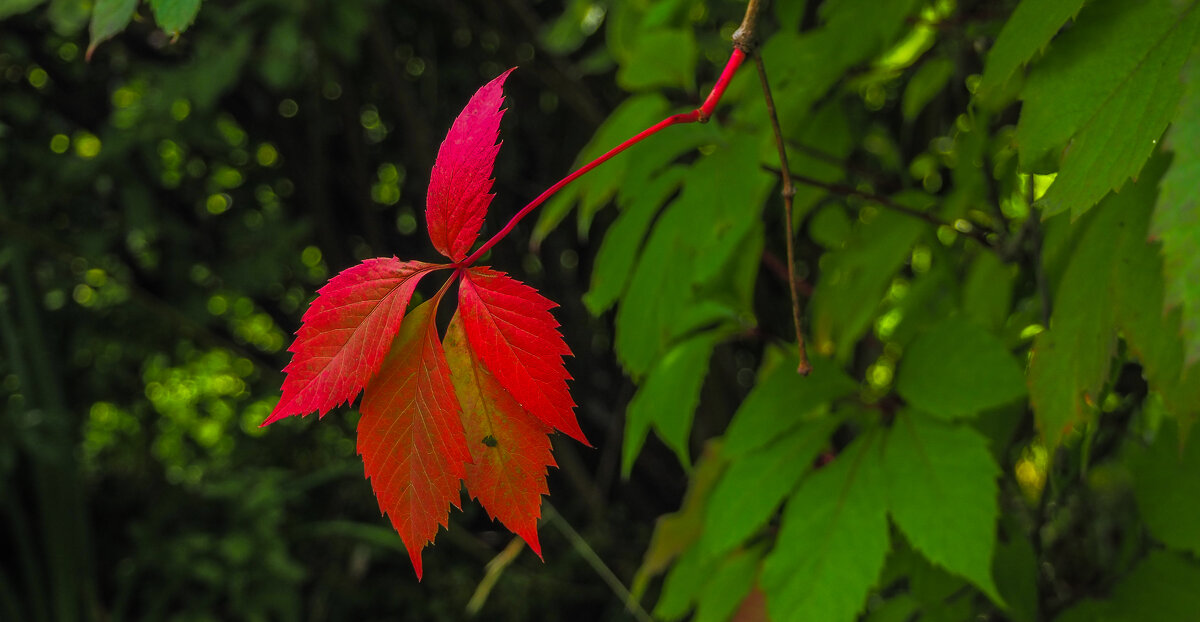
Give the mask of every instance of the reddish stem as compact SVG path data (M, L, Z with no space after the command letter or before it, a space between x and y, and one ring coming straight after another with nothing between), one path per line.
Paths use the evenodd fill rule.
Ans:
M741 49L735 48L720 77L701 107L687 113L676 114L668 117L628 139L594 160L578 169L550 187L516 213L505 226L466 258L451 267L459 268L469 266L512 231L520 220L565 186L594 168L632 146L670 126L683 123L708 122L734 74L745 58L745 53Z
M733 76L744 60L746 55L742 49L734 48L730 58L712 90L699 110L700 116L699 121L706 122L712 115Z

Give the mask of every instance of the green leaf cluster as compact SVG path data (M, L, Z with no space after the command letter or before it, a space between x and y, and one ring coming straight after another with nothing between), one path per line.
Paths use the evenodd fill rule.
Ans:
M1127 619L1134 591L1159 576L1163 619L1188 609L1197 562L1195 443L1187 437L1200 409L1199 201L1200 1L1025 0L982 8L965 2L777 2L761 45L797 187L793 220L783 227L775 142L753 68L737 75L709 127L673 128L630 152L628 159L555 200L537 227L543 236L576 209L580 233L608 221L584 300L592 314L613 318L615 354L637 389L628 406L621 472L636 477L639 455L660 450L646 441L652 430L693 480L687 503L669 522L660 523L638 579L638 598L650 591L650 577L666 571L653 614L661 619L744 620L764 598L770 620L1034 619ZM728 46L701 33L738 23L739 11L713 2L614 2L607 49L627 98L580 155L582 162L668 114L687 110L694 85L678 73L689 66L712 78ZM811 376L798 376L782 238L794 237ZM731 376L748 391L733 401L723 398ZM687 521L687 537L663 542L675 521ZM1098 537L1101 526L1119 533L1120 547ZM694 450L706 441L709 449L693 467Z

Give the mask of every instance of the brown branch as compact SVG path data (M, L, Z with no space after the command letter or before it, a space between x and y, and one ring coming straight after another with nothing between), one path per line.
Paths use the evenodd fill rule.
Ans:
M731 37L735 48L740 50L749 55L753 53L757 43L757 27L760 4L759 0L749 0L746 9L742 22L738 28Z
M794 181L807 185L823 189L831 193L843 196L855 196L887 208L919 219L936 226L946 226L978 242L986 248L1001 252L994 243L987 236L998 233L992 230L983 228L973 223L971 229L967 231L962 231L949 222L942 220L931 214L901 204L885 196L872 193L844 184L825 182L792 172L790 175ZM780 170L769 166L763 166L764 170L779 174Z
M782 191L784 210L784 229L789 290L791 299L793 321L796 334L799 360L797 374L808 375L812 369L808 361L802 324L800 304L795 273L795 261L793 211L793 198L795 193L784 141L778 120L764 64L761 55L755 55L755 61L764 96L767 111L774 135L781 165ZM737 32L743 32L745 23ZM756 0L751 0L751 5L756 5ZM748 18L752 9L748 7Z

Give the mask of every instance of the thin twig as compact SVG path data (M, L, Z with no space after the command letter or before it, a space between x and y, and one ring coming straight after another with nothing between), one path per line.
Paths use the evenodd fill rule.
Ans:
M760 6L759 0L749 0L744 15L743 20L738 28L731 37L735 48L747 54L752 54L757 44L757 35L756 30L758 22L758 14Z
M567 539L575 549L619 598L626 603L628 609L633 616L641 622L654 622L651 617L632 596L630 592L616 575L603 561L580 534L573 529L561 515L554 508L549 501L543 500L544 517L546 522L555 526Z
M960 230L951 223L942 220L931 214L901 204L885 196L869 192L844 184L825 182L792 172L791 176L794 181L822 189L834 194L858 197L892 210L920 219L936 226L944 226L949 227L962 234L975 240L987 248L999 251L992 241L988 239L988 235L997 233L973 223L971 229L967 231ZM779 174L779 169L768 166L763 166L764 170Z
M801 318L801 311L795 271L794 229L793 220L793 198L795 193L784 141L778 120L762 55L755 55L755 61L764 96L767 111L775 139L781 166L782 192L784 211L784 229L789 290L792 304L792 315L797 342L799 360L797 370L800 375L807 376L811 371L811 366L808 360Z

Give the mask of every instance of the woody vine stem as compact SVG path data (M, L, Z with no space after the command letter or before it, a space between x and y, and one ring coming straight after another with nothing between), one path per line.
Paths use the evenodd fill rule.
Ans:
M561 189L586 173L632 146L673 125L698 122L705 123L710 119L733 76L748 56L754 56L770 122L779 154L784 212L788 279L794 327L798 344L799 365L796 372L806 376L812 368L807 359L795 269L795 256L792 226L792 205L795 191L789 171L785 145L777 117L762 57L756 54L758 16L761 4L759 0L749 0L742 23L732 36L733 51L714 87L700 107L690 112L672 115L633 136L565 177L550 187L518 211L505 226L467 257L452 266L458 268L470 265L511 232L519 221Z

